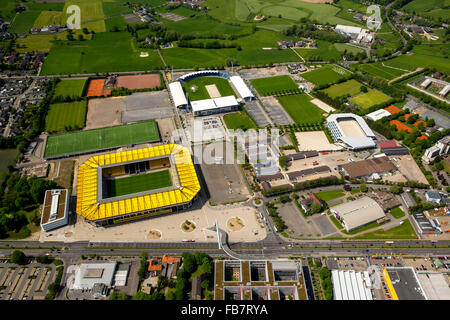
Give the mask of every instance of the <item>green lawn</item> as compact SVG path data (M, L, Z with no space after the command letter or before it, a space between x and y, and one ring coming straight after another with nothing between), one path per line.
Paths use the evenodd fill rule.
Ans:
M130 34L126 32L106 32L102 33L96 33L91 40L83 41L59 41L54 43L49 54L45 60L40 75L65 74L70 74L104 72L133 71L146 70L155 70L163 68L162 62L155 50L138 48ZM139 56L141 51L149 52L149 56L143 58ZM68 63L60 63L64 61Z
M353 235L370 229L375 228L380 226L376 221L371 223L356 229L349 232L345 230L341 232L348 235Z
M54 97L71 97L75 98L80 97L84 94L83 93L87 80L88 79L77 79L71 80L73 79L69 80L61 80L57 85L55 89L55 92Z
M353 239L416 239L417 237L415 232L408 219L405 219L403 224L393 228L386 231L382 230L379 230L372 232L359 236L354 237Z
M394 218L398 219L401 218L405 216L405 213L398 207L396 208L395 208L391 210L390 209L390 213Z
M383 78L387 80L391 80L402 75L406 73L408 71L404 71L393 68L387 66L391 66L395 67L390 62L391 60L388 61L384 62L383 61L384 65L380 62L371 63L358 65L354 65L356 69L358 69L364 72L371 74L371 75ZM402 69L404 68L399 68Z
M311 102L312 98L305 93L292 95L282 96L277 97L278 100L283 107L294 121L299 124L302 123L318 123L322 121L324 111Z
M0 152L0 160L1 158L0 165L0 172L7 172L8 170L8 166L10 165L14 165L16 159L19 153L20 152L16 149L1 149Z
M311 49L299 48L294 50L299 53L305 60L310 61L329 61L333 58L336 62L342 60L341 52L338 49L334 43L322 40L316 40L318 47L317 49Z
M353 79L337 84L333 85L323 90L327 95L334 99L338 97L344 96L347 95L353 96L361 92L360 88L363 84Z
M298 87L291 77L287 75L278 76L265 78L260 78L249 80L261 96L268 96L273 94L279 91L285 91L285 90L289 91L298 89Z
M205 87L207 85L216 85L217 88L222 96L228 96L232 95L236 97L236 95L234 91L229 83L226 79L219 77L199 77L201 78L196 78L182 84L183 88L188 94L189 100L192 101L207 99L211 98Z
M329 216L331 220L338 229L340 230L344 229L344 228L340 222L335 218L333 214L329 215Z
M345 195L345 192L341 190L332 190L330 191L324 191L316 193L315 194L319 199L326 202L331 200L339 198Z
M364 49L355 47L356 46L351 46L344 43L334 43L334 46L339 52L344 53L345 51L349 53L351 53L355 55L357 54L365 51Z
M348 77L351 73L347 70L339 66L335 65L326 65L321 68L304 73L300 76L311 82L319 86L324 85L335 83L341 79Z
M55 157L64 155L77 154L89 151L108 149L131 144L135 144L156 141L160 139L158 130L155 121L151 120L132 124L91 130L81 131L58 135L48 136L46 144L44 158Z
M152 172L144 174L133 175L128 177L115 179L111 180L107 180L107 187L108 197L115 197L130 194L151 190L168 187L172 186L171 176L169 170L161 170L163 171Z
M233 113L225 114L223 117L225 123L228 129L237 130L237 129L241 129L245 131L249 129L257 129L257 127L253 120L247 115L246 114L242 112L237 112L239 113Z
M24 34L29 33L30 29L33 28L35 21L41 14L41 12L62 11L65 3L36 3L33 1L29 1L23 4L27 7L27 10L22 12L16 16L14 21L9 30L9 32L13 33ZM54 13L50 13L49 16L54 16ZM51 20L49 17L49 21Z
M349 99L349 101L353 102L362 108L365 109L369 108L374 105L383 103L387 102L392 99L391 97L375 89L374 89L367 92L356 96Z
M84 127L87 109L87 101L79 101L77 102L63 103L51 104L49 111L46 117L46 121L45 130L50 133L54 132L58 132L62 131L82 129Z

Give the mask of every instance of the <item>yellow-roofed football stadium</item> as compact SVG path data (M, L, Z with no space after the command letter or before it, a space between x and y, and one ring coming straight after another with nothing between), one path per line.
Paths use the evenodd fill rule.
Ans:
M190 207L200 191L200 185L189 150L181 145L172 144L95 156L89 159L80 166L78 172L77 213L96 225L109 225L162 214L176 212Z

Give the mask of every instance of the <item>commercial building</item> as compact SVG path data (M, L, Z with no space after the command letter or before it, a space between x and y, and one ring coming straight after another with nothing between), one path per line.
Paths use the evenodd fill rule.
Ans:
M191 106L194 116L204 116L221 113L235 111L239 110L240 104L234 96L227 96L218 98L199 100L195 101L191 101Z
M423 213L417 213L413 214L413 220L417 228L421 234L441 234L442 232L441 226L438 220L439 219L430 219Z
M243 100L248 101L252 100L254 99L254 95L245 83L243 79L239 76L233 76L229 78L232 84L237 91L239 95Z
M351 231L358 228L383 218L385 217L385 213L379 204L374 200L366 196L359 199L335 206L331 207L330 210L339 221L343 224L347 231Z
M347 271L341 270L332 270L331 273L333 288L334 300L373 300L373 296L371 290L372 284L368 272L356 272L352 270Z
M375 135L364 120L363 118L357 115L349 113L342 113L340 114L332 114L327 119L327 125L336 144L340 145L351 150L358 150L377 147L374 141L376 139Z
M425 294L429 300L450 300L450 287L447 282L445 278L448 275L433 273L429 273L425 274L417 274L420 283L425 292Z
M441 139L433 146L429 148L426 150L422 159L425 163L429 163L431 162L438 156L450 153L450 136L446 136Z
M383 118L391 115L388 111L384 109L380 109L380 110L375 111L366 115L366 118L372 121L376 121L381 119Z
M169 89L173 102L176 107L185 107L189 104L186 98L185 93L180 82L176 81L169 84Z
M68 224L69 210L68 212L69 202L69 195L67 189L56 189L54 190L47 190L45 193L44 201L42 209L41 222L41 227L43 231L49 231L59 227L64 226Z
M112 287L113 281L113 277L116 270L117 265L116 261L111 263L104 263L82 264L73 268L68 267L68 273L75 271L74 272L74 281L70 289L93 289L95 284L102 284L108 287Z
M331 172L331 169L327 166L323 166L313 167L311 168L297 171L289 172L285 175L287 175L289 180L291 181L295 181L299 179L299 178L306 177L311 175L324 173Z
M200 186L189 150L181 145L168 144L159 146L120 152L95 156L89 159L80 166L78 170L77 213L88 221L96 225L109 225L164 214L168 214L189 208L198 196ZM108 182L123 176L130 177L136 174L153 173L159 171L166 171L171 185L148 190L115 196L108 196Z
M347 163L348 164L338 165L338 169L343 171L344 175L350 178L369 177L375 178L374 175L378 175L397 170L397 167L390 161L388 157L384 156L375 158Z
M421 285L413 268L411 267L386 267L383 271L383 276L386 283L389 291L393 300L426 300L428 299Z

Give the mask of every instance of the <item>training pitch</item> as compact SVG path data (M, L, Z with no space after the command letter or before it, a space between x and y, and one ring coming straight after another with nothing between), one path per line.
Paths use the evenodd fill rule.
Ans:
M145 121L133 124L91 130L81 131L65 134L49 136L46 143L44 158L52 158L68 156L114 148L127 145L158 141L160 138L156 123L153 121Z

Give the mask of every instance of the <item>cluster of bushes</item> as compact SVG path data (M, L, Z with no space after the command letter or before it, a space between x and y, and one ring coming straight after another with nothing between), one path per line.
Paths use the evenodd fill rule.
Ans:
M343 184L345 179L341 178L338 178L335 176L331 176L329 177L321 178L313 180L309 180L304 182L294 184L294 187L290 186L285 186L275 187L270 189L266 191L262 191L263 195L267 197L286 193L294 191L299 191L323 186Z
M178 47L192 48L209 49L235 48L242 48L236 44L237 43L225 41L226 42L219 42L218 40L206 41L195 41L181 40L177 43Z
M280 216L278 215L277 208L276 208L274 203L267 203L266 206L269 212L270 217L271 216L278 231L278 232L282 232L286 227L285 223L284 222ZM287 194L287 198L290 200L289 196ZM285 202L286 201L286 197L284 197Z
M333 300L333 288L331 278L331 274L330 270L326 267L324 267L320 269L319 274L321 281L321 283L326 300Z
M302 38L312 38L318 40L322 40L334 43L343 43L347 42L347 38L344 35L338 34L331 30L319 30L314 24L314 23L305 18L300 19L301 25L294 25L290 27L283 31L283 34L287 36L292 36Z
M147 265L148 264L147 259L147 254L146 252L142 252L140 255L141 259L140 263L140 267L138 271L139 282L141 282L143 279L146 273Z
M64 268L61 264L61 266L57 267L56 272L57 270L57 275L54 282L49 285L48 288L47 294L45 297L46 300L53 300L56 296L61 287L60 285L64 270Z

